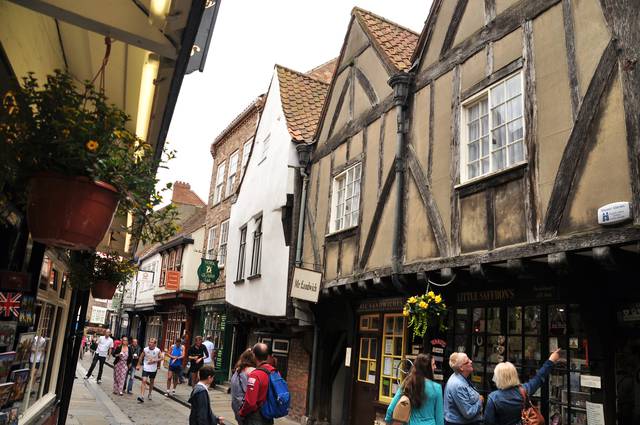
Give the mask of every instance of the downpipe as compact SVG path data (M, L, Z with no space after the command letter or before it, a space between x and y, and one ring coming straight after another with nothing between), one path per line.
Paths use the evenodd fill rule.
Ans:
M394 288L404 295L406 292L404 279L401 274L402 252L402 246L404 234L404 202L405 184L406 164L405 159L406 137L409 126L406 112L407 112L409 97L409 90L413 80L413 75L405 72L401 72L393 76L389 79L388 83L393 89L397 121L396 141L395 162L394 160L395 173L396 195L396 204L392 245L392 271L391 278Z

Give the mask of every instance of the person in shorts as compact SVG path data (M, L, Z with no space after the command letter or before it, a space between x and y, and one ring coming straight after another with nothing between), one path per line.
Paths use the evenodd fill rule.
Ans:
M164 395L168 397L171 393L175 396L175 391L179 382L179 378L182 373L182 368L183 360L186 355L186 351L181 339L179 337L175 339L175 343L169 348L168 355L170 357L167 380L167 390ZM170 389L173 382L173 390Z
M144 348L141 355L136 368L138 371L142 365L142 372L141 395L137 398L138 402L143 403L146 387L149 387L148 399L152 400L151 393L152 395L154 381L157 373L158 368L162 361L162 351L156 346L157 342L156 338L150 338L148 346Z
M202 336L196 336L194 345L189 349L188 354L189 359L190 363L190 381L191 385L195 385L199 380L198 376L198 372L203 365L204 365L204 361L209 355L208 351L206 347L203 343L203 339Z

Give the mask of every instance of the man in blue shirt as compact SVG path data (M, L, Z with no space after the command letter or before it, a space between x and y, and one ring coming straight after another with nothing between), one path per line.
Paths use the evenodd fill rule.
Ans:
M478 393L469 380L470 375L473 373L473 366L472 362L465 353L459 353L455 352L450 356L449 363L454 372L449 379L445 387L444 400L444 416L446 425L457 425L482 424L482 415L483 397Z

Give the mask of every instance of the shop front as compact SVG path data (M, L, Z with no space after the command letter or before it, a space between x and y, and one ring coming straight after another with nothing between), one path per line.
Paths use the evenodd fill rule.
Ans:
M200 326L197 332L205 338L210 336L214 347L214 352L209 354L212 356L216 373L216 382L223 382L229 380L232 374L233 360L230 353L232 342L232 333L227 331L227 312L224 304L216 303L210 304L200 305Z

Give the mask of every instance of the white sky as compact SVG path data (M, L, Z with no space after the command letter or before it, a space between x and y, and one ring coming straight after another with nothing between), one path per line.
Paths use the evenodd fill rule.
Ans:
M267 91L275 63L303 72L338 56L346 33L352 7L359 6L420 33L429 11L431 0L326 0L319 1L300 0L222 0L204 73L195 72L185 77L167 139L168 147L177 150L177 157L169 163L169 170L160 170L161 184L178 180L186 181L206 203L211 175L212 159L209 149L212 141L256 96Z

